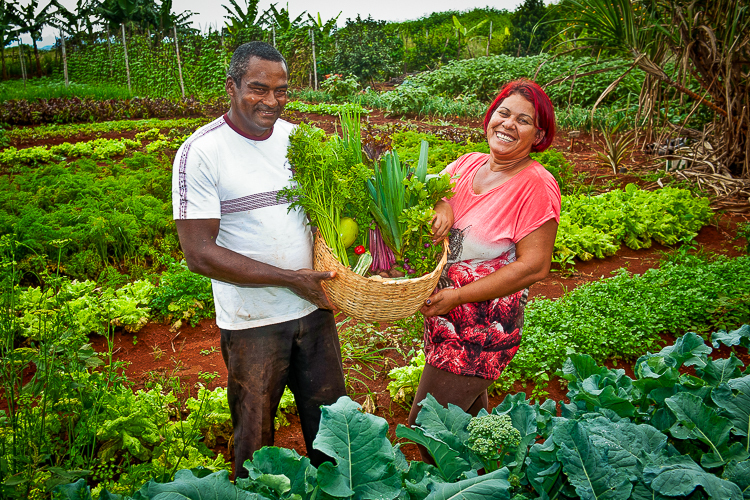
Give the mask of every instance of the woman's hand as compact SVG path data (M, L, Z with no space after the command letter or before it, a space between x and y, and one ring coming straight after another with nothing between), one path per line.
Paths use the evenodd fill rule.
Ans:
M454 222L454 218L452 208L447 202L440 200L435 207L435 215L432 220L432 225L433 245L441 241L447 237Z
M438 291L424 301L425 303L420 310L425 317L429 317L447 314L450 311L461 304L460 303L457 290L451 288L447 288Z

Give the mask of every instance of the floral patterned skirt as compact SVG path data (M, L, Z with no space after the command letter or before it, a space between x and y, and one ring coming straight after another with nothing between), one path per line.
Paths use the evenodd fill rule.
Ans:
M457 375L475 376L493 380L497 379L516 353L521 341L525 305L528 294L528 288L507 296L483 302L463 304L445 315L425 318L425 346L426 362L430 365ZM462 261L451 264L447 274L449 287L458 288L490 274L508 263L505 259L499 257L488 261Z

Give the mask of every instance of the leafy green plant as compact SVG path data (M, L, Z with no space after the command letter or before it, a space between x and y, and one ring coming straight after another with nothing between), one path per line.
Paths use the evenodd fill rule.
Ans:
M84 122L147 118L168 118L198 116L214 117L227 111L229 107L226 97L216 97L200 101L194 97L178 100L171 100L163 98L145 98L99 100L73 97L74 98L57 98L34 100L13 100L0 102L0 121L13 125L30 125L35 124Z
M636 358L658 345L660 333L683 329L699 329L703 331L713 327L726 327L750 321L747 311L750 295L746 258L707 260L689 255L681 264L665 262L660 270L654 269L640 276L632 276L622 269L615 277L581 286L557 300L537 299L527 305L521 346L512 361L491 389L506 393L518 379L536 385L534 394L543 395L550 373L560 369L570 349L587 353L598 361ZM412 358L407 366L392 369L389 373L389 392L394 400L410 402L424 367L424 352ZM723 285L729 282L738 284L730 290Z
M391 369L387 376L392 379L388 384L387 388L393 401L399 403L411 403L418 387L424 367L426 361L424 351L420 351L417 355L412 358L407 365Z
M160 119L155 118L140 120L120 120L89 123L63 124L51 124L32 127L15 127L6 131L6 136L9 141L17 144L29 141L61 137L65 138L84 135L99 135L104 133L134 131L139 132L155 128L166 133L176 129L189 133L212 120L208 118L194 118Z
M39 272L49 266L69 276L81 279L97 278L104 269L114 266L122 273L136 279L144 276L143 268L150 262L159 262L159 255L178 255L178 243L171 216L171 158L136 152L118 162L98 162L88 159L33 167L22 165L15 166L16 174L0 178L0 233L13 234L23 243L17 254L20 269L26 272ZM65 242L59 250L54 241Z
M740 239L744 238L746 243L745 248L745 253L750 255L750 222L745 222L737 225L737 230L736 239Z
M285 111L296 111L304 113L310 113L330 115L337 115L352 114L365 115L372 112L355 102L350 102L342 104L332 104L328 103L310 104L298 100L289 102L285 107Z
M712 350L695 333L688 333L657 353L642 356L635 365L635 378L626 377L624 370L598 366L590 355L570 353L560 373L569 383L568 402L530 402L523 393L509 395L489 413L483 410L474 418L453 405L443 406L427 394L413 428L399 425L395 435L426 447L436 465L406 461L398 446L388 441L386 420L361 411L359 406L344 395L336 404L323 407L320 429L313 446L336 460L316 468L292 450L269 447L258 451L246 464L250 476L231 485L225 472L179 471L170 482L149 481L139 490L138 499L189 490L204 496L241 497L246 491L266 499L293 498L311 499L323 494L338 498L437 498L496 499L540 497L545 498L630 498L659 497L743 499L743 491L750 487L748 433L750 398L750 370L741 371L742 362L732 354L723 360L708 357ZM750 336L750 324L736 330L714 334L714 344L735 345ZM71 498L89 498L84 480L58 487L57 492ZM684 367L693 367L695 375L679 372Z
M495 384L497 391L509 391L516 380L526 380L537 384L538 395L553 372L561 367L570 349L590 354L598 363L606 360L633 359L656 347L660 340L659 333L684 330L706 331L711 328L729 328L750 320L748 309L748 262L746 256L734 259L720 258L710 261L693 256L681 265L666 263L641 275L632 276L623 269L613 277L579 287L557 300L535 300L527 306L522 341L517 354Z
M166 263L166 269L159 277L159 286L155 288L149 302L150 307L154 318L160 319L167 323L171 324L171 330L176 331L181 327L184 322L189 322L191 326L196 326L201 319L213 317L215 313L210 279L190 271L184 261L178 262L172 261Z
M301 207L309 216L312 224L316 226L335 257L346 266L349 265L347 251L340 237L339 224L347 205L356 207L352 210L358 214L367 212L368 201L365 193L364 184L371 174L370 169L362 163L362 154L359 139L359 117L355 115L348 118L342 118L344 137L334 136L328 139L322 130L302 123L290 137L291 145L287 156L295 169L296 187L284 189L280 195L291 202L291 208Z
M582 260L588 260L594 257L599 258L615 254L621 242L633 249L648 248L654 240L664 245L674 245L684 240L691 240L711 217L708 198L695 198L689 191L668 187L655 191L648 191L637 188L634 184L630 184L623 190L617 189L595 196L563 196L560 221L552 260L561 264L571 264L576 257Z
M384 242L393 252L397 260L403 260L407 273L421 275L435 268L437 257L441 254L439 246L431 245L430 222L434 214L433 207L439 200L452 197L451 180L448 174L427 179L428 143L423 141L420 148L420 155L415 169L402 165L396 152L387 152L382 160L376 165L374 178L367 181L367 187L372 203L370 207Z
M355 77L351 75L344 76L339 74L328 74L321 85L321 90L336 98L351 96L356 93L360 87L359 83Z

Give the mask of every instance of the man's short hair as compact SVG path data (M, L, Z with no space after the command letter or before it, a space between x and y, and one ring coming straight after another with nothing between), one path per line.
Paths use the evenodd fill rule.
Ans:
M234 81L237 86L241 85L241 80L248 70L249 60L254 57L267 61L282 62L287 69L287 64L281 53L272 46L264 42L258 41L253 41L239 46L234 52L227 73Z

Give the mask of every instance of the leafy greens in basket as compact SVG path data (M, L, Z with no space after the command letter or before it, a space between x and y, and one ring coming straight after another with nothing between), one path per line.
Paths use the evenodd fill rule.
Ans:
M323 131L303 123L291 135L288 157L294 169L295 186L283 190L280 196L290 201L292 207L300 207L308 214L311 224L318 227L321 235L337 260L347 267L353 263L342 240L339 229L342 218L351 216L361 228L356 241L368 246L374 260L371 271L384 270L380 263L387 262L389 268L393 263L394 258L383 259L384 243L395 259L395 266L403 268L407 275L419 275L432 272L442 252L442 245L431 245L431 222L434 215L434 206L439 200L452 195L450 175L427 178L427 142L423 143L416 169L401 163L396 152L386 152L382 159L371 159L363 154L358 115L345 115L341 119L343 134L327 137ZM368 234L378 234L382 241L366 240Z

